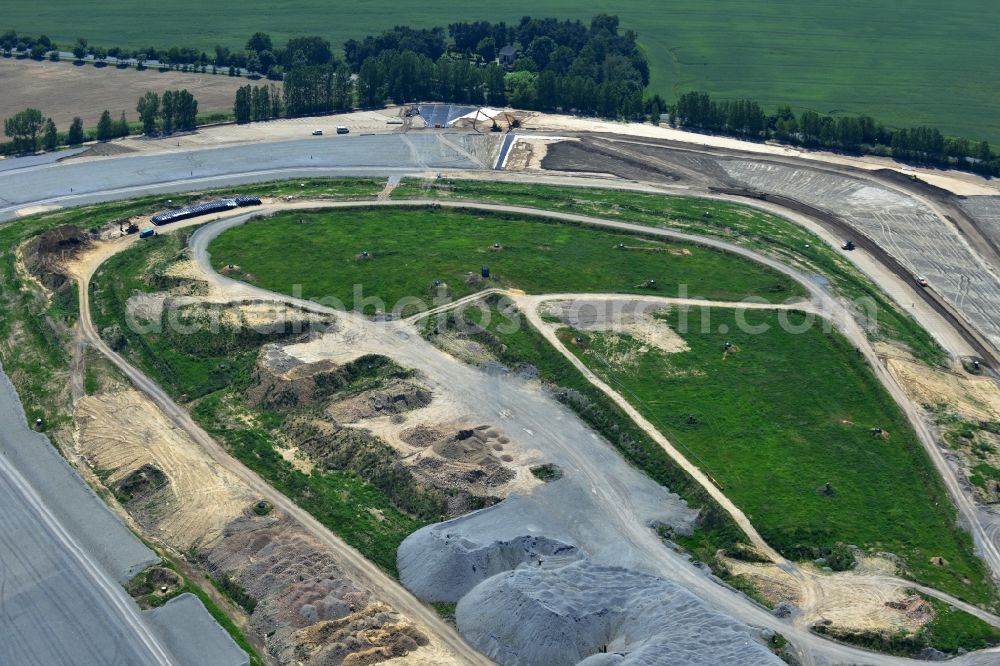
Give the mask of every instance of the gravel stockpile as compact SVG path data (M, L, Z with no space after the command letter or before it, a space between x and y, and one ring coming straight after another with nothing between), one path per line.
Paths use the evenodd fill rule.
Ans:
M502 664L575 664L588 657L587 664L778 664L766 648L752 640L752 629L715 611L676 584L646 572L658 569L657 559L674 555L660 543L656 556L621 539L621 527L612 520L596 518L596 509L588 510L592 489L565 477L535 489L528 495L514 495L498 505L416 531L400 545L398 563L401 581L418 596L429 601L458 601L459 630L475 647ZM687 530L694 512L684 506L661 504L660 520ZM582 549L595 554L592 560ZM599 652L608 645L609 654Z
M540 559L545 567L568 563L588 555L600 563L654 571L659 565L647 552L626 546L622 540L623 526L615 518L605 517L600 506L595 505L591 489L568 476L537 488L529 495L513 495L497 505L448 521L428 526L410 535L399 547L397 563L402 583L419 597L429 601L456 601L477 584L496 574L526 563L537 565ZM644 509L648 516L647 524L662 523L686 534L692 527L696 512L662 489L658 505L637 490L635 500L650 502ZM640 528L652 535L652 528Z
M682 664L686 666L728 664L754 665L783 663L756 639L752 630L708 608L693 595L678 586L655 577L616 567L601 566L585 560L553 568L525 566L493 577L479 585L458 603L457 620L460 631L475 647L504 665L539 665L586 664L590 666L613 664Z
M521 565L549 565L571 562L584 557L576 547L544 536L522 536L506 541L477 542L464 536L458 532L431 526L412 535L405 550L401 546L398 564L402 581L407 587L421 598L428 601L455 602L479 584L495 575L515 569ZM430 551L437 554L432 558L424 556Z

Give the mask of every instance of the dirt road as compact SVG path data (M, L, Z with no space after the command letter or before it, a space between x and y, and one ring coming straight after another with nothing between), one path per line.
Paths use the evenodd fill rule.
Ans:
M794 279L808 290L815 310L829 320L860 350L877 377L906 415L945 484L964 524L970 529L977 547L996 577L1000 577L1000 546L992 540L982 524L974 502L964 492L956 469L949 465L916 405L911 402L894 377L879 360L866 335L845 306L823 287L806 275L773 258L719 239L642 225L575 214L495 204L429 200L390 201L377 202L373 205L395 206L436 205L448 208L476 208L492 211L542 217L637 233L697 244L735 254L771 268ZM223 231L243 223L252 214L242 214L200 229L191 239L192 256L209 274L213 273L207 255L207 245ZM354 202L320 202L315 208L357 207ZM300 307L311 307L310 303L300 300L277 297Z
M110 360L133 384L136 388L152 400L165 416L202 447L212 460L236 476L258 496L293 518L337 556L342 566L356 578L360 585L429 631L449 649L455 657L468 664L487 664L492 663L470 647L452 626L443 621L435 611L418 600L393 579L283 495L275 490L255 473L232 457L199 426L194 422L189 413L178 405L154 382L112 350L101 338L95 328L90 314L89 293L90 278L99 264L91 266L91 272L78 276L78 290L81 316L79 321L81 337L98 352ZM128 245L118 244L120 250Z

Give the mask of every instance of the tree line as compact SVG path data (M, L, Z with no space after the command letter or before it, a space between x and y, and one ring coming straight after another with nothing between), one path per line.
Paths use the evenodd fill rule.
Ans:
M175 91L167 90L161 95L151 91L145 93L138 101L136 109L139 114L143 134L152 135L159 133L168 135L176 131L185 131L194 130L197 124L198 102L190 92L185 89Z
M775 140L793 145L891 157L900 161L959 169L987 175L1000 175L1000 155L993 153L987 141L974 142L961 137L947 137L934 127L890 128L867 115L833 117L808 110L797 114L787 105L779 106L774 113L766 114L757 102L749 100L716 101L706 92L687 92L680 96L675 105L665 105L671 125L729 135L755 140Z
M264 121L279 117L282 109L281 96L275 84L252 86L248 84L237 89L234 107L235 121L241 124L256 121Z
M579 21L524 18L516 26L484 22L452 24L447 30L453 40L448 42L443 28L420 29L398 26L381 34L345 43L343 61L333 54L329 44L317 38L302 38L288 60L293 39L283 51L288 70L283 77L283 114L290 117L381 106L388 102L441 101L479 105L512 105L523 109L560 110L619 117L640 118L644 112L643 92L649 81L648 65L632 31L620 33L617 16L598 15L587 26ZM264 62L272 41L266 34L257 33L247 42L247 52ZM233 106L238 123L257 120L248 110L254 106L242 90ZM513 48L515 56L502 65L497 58L504 45Z
M714 100L705 92L687 92L670 105L658 94L648 95L649 67L632 31L620 32L618 17L600 14L588 22L525 17L515 25L483 21L454 23L445 28L416 29L402 26L344 44L342 58L328 41L318 36L295 37L278 47L267 33L255 32L239 52L218 45L212 54L177 46L166 49L98 49L80 38L74 48L75 55L157 58L162 62L220 67L243 68L284 82L281 93L275 86L245 86L238 91L233 110L238 123L383 106L386 102L440 101L478 105L513 106L518 108L659 122L664 117L673 125L756 140L776 140L790 144L893 157L900 160L1000 175L1000 159L985 142L945 136L934 127L890 128L868 116L830 116L807 110L797 114L787 105L767 114L756 100ZM25 53L56 46L46 37L31 38L9 31L0 36L0 49ZM189 128L196 111L179 118L172 112L151 124L140 109L144 131L173 131L174 127ZM504 46L510 47L502 64L498 58ZM18 146L31 144L20 131Z
M51 151L62 145L79 146L89 139L106 141L127 136L134 132L123 110L117 119L113 119L110 110L104 110L100 116L96 126L92 131L85 131L81 117L74 117L66 134L60 134L53 119L44 116L39 109L28 108L4 120L4 134L12 140L6 144L0 144L0 154L20 154L33 153L39 150ZM146 92L138 101L136 109L141 123L141 133L151 136L159 134L168 135L176 131L194 130L197 125L198 103L192 94L185 90L167 90L161 95L154 92Z
M86 140L82 119L78 117L74 117L67 134L63 135L59 133L53 120L44 116L40 110L33 108L28 108L4 120L4 134L12 140L5 144L0 144L0 154L21 154L37 152L41 148L47 151L55 150L59 145L80 145ZM115 124L111 122L109 112L105 111L99 124L104 123L107 132L109 122L111 131L115 131Z
M38 60L43 60L48 53L57 51L58 47L49 37L43 34L36 38L28 35L18 35L16 31L8 30L0 36L0 53L7 57L18 54Z

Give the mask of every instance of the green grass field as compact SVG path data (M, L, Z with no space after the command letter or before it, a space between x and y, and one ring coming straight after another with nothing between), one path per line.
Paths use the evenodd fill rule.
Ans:
M130 47L188 45L210 50L217 43L239 49L253 31L268 31L279 44L292 35L320 34L338 47L348 38L359 39L397 24L426 28L461 20L518 21L522 15L562 17L585 20L602 11L619 15L623 28L635 30L652 66L652 90L672 99L685 90L703 89L721 98L751 97L770 107L783 103L827 113L867 113L891 125L933 124L943 131L1000 143L1000 124L994 111L1000 101L1000 74L988 54L1000 8L989 0L959 0L949 3L915 0L905 3L820 0L805 3L792 0L717 0L711 3L682 0L665 5L629 0L580 4L558 0L455 7L454 3L438 0L403 7L354 2L320 2L301 0L282 4L279 10L263 0L204 2L182 0L166 5L139 5L118 0L83 4L69 0L55 0L44 4L7 3L0 28L46 34L64 46L84 36L97 45Z
M691 459L718 481L725 492L746 512L768 542L793 559L816 557L811 547L832 548L837 544L852 544L872 552L887 551L899 556L912 578L973 601L989 601L992 589L983 565L972 553L970 538L955 525L955 514L939 479L902 413L873 377L858 352L840 335L822 331L818 325L798 334L782 329L779 312L747 312L749 324L766 324L770 330L758 335L741 329L732 309L712 308L708 330L701 328L699 311L690 314L692 332L681 334L692 349L669 355L653 350L635 355L633 362L615 361L640 345L629 337L561 332L568 343L575 334L585 337L583 345L570 344L584 362L629 400ZM883 440L872 435L871 428L881 427L890 434ZM724 356L724 342L731 341L739 351ZM930 563L932 557L943 556L949 565L942 567ZM799 325L805 315L792 313L787 321ZM679 313L671 312L666 321L676 327Z
M869 333L873 338L888 339L905 344L917 358L929 363L940 362L945 355L936 341L906 313L897 308L872 282L833 248L800 226L777 216L742 205L696 198L589 188L440 179L429 181L407 179L391 193L394 199L421 198L482 201L568 212L717 237L780 258L785 262L825 276L842 296L852 302L870 302L876 304L877 326Z
M804 294L802 288L785 277L740 258L693 245L668 243L574 225L471 211L413 207L404 209L360 209L285 213L247 223L223 233L210 247L213 264L220 270L233 263L245 273L238 276L275 292L294 293L294 285L301 285L301 295L317 301L332 297L352 309L361 305L354 292L354 285L362 285L364 296L380 298L387 312L407 296L431 301L435 280L442 279L456 299L488 286L521 288L528 292L618 292L676 296L682 283L690 296L733 301L752 295L776 302ZM489 265L494 280L477 281L483 264ZM655 290L644 287L649 279L657 281ZM363 306L366 312L375 311L371 304ZM369 251L369 259L360 258L363 251ZM468 273L477 278L470 285Z

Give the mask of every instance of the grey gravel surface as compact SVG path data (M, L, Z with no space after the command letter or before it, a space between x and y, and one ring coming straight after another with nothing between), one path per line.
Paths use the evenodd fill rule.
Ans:
M982 232L995 244L1000 245L1000 196L970 196L960 200L961 207L976 220Z
M164 664L243 664L231 653L233 648L246 658L195 596L168 612L143 614L125 591L122 583L160 559L131 533L71 468L45 436L27 428L21 403L7 376L0 371L0 633L0 664L24 666L90 666ZM208 662L197 655L212 657Z
M186 666L244 666L249 664L249 657L214 620L199 599L192 594L186 593L176 597L163 606L144 613L145 618L178 662Z
M982 332L995 346L1000 347L1000 281L971 250L956 228L941 222L932 210L919 200L887 187L832 173L771 163L732 160L720 162L732 178L757 190L783 195L839 215L892 254L916 275L925 276L932 288Z
M0 454L23 475L39 495L45 499L48 509L109 575L122 584L144 568L159 561L155 554L133 535L82 480L44 435L28 429L19 399L7 376L0 371L0 450Z
M0 373L0 496L0 624L0 664L45 665L167 664L172 662L140 618L138 608L119 584L157 558L127 531L66 464L44 436L28 430L15 392L5 374Z
M738 664L747 666L784 663L759 642L759 633L718 613L679 586L662 579L617 567L600 566L584 560L557 567L524 566L488 579L463 598L457 606L456 618L460 630L472 644L502 664L525 666L585 664L657 665L662 664L705 665Z
M84 152L88 148L75 148L45 154L12 158L0 159L0 172L38 166L55 163L61 160Z

